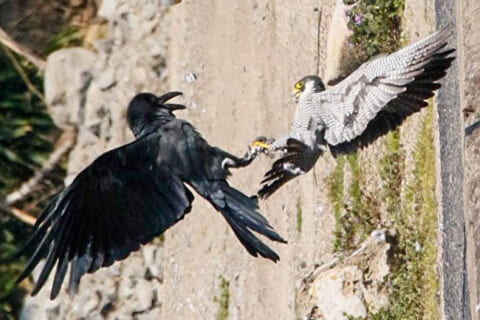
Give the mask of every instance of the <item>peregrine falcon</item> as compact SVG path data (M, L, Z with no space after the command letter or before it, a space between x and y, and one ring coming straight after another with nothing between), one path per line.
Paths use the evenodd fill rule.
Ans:
M320 78L316 76L306 76L296 83L293 90L293 98L297 106L292 127L289 133L269 145L258 141L252 145L263 147L269 151L283 150L283 156L273 164L272 169L265 174L259 196L265 198L269 196L284 184L295 177L310 170L323 152L329 149L333 155L346 154L368 145L377 138L398 127L404 119L428 105L426 100L434 95L434 91L441 87L437 81L445 76L447 70L454 59L451 55L455 49L445 49L449 32L445 29L436 32L390 55L379 55L366 62L339 83L327 89Z
M127 113L128 124L136 139L132 142L101 155L76 176L73 182L50 202L40 215L22 252L33 252L18 281L28 276L43 257L46 261L35 284L32 295L40 291L56 264L56 269L50 296L53 300L58 294L70 264L69 293L75 293L82 276L126 258L129 254L165 231L191 211L194 197L187 184L221 213L241 243L251 255L264 257L276 262L280 257L251 232L254 231L274 241L285 242L258 211L258 201L229 186L226 179L229 174L229 168L245 167L255 158L255 152L249 149L242 159L207 143L190 123L176 118L172 111L186 108L180 104L166 103L169 99L179 96L181 92L171 92L159 97L149 93L138 94L130 102Z

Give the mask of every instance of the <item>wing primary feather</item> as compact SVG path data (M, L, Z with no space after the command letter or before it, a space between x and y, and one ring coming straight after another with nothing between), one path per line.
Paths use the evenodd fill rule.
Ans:
M79 283L81 278L86 272L89 268L92 261L92 258L90 254L85 253L84 255L80 257L76 256L73 261L71 266L71 270L68 289L69 294L72 295L77 292Z
M20 282L24 279L31 273L38 263L42 257L43 257L41 253L45 250L45 245L48 244L53 237L53 234L49 232L42 239L36 248L34 252L28 261L25 268L19 276L16 282L18 283Z
M49 218L44 220L44 224L40 227L47 230L44 230L41 235L42 237L40 242L37 246L34 252L31 257L27 263L25 268L18 278L17 283L21 281L30 274L37 265L40 260L44 255L43 252L49 247L50 247L48 255L50 257L55 248L54 246L55 242L51 244L51 240L57 235L58 226L59 222L56 220L60 219L65 212L65 210L69 205L68 201L64 204L60 204L56 202L52 207L48 207L53 210L48 214ZM38 237L41 233L36 233L30 238ZM48 264L43 267L42 274L43 274ZM62 197L54 199L56 201L61 201ZM35 286L36 288L38 285L38 280ZM45 271L49 274L51 271ZM37 290L40 289L41 285L40 285ZM69 218L67 215L67 220Z
M55 274L51 292L50 297L51 300L54 300L57 296L60 291L67 269L68 265L68 261L66 255L63 255L58 261L56 272Z

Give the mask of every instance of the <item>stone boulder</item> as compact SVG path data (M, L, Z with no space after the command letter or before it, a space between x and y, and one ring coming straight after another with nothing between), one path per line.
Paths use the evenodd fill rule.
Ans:
M312 320L316 319L329 320L349 319L349 317L367 317L367 311L374 312L388 306L388 296L387 285L389 270L387 261L390 244L386 242L385 232L376 230L372 233L359 249L349 256L338 257L327 263L317 267L306 277L302 280L297 293L297 302L302 318Z
M49 113L58 127L63 128L70 126L75 126L80 123L86 99L86 93L91 81L94 76L94 67L97 56L94 52L83 48L70 48L57 51L48 56L46 65L44 82L46 103L48 108Z

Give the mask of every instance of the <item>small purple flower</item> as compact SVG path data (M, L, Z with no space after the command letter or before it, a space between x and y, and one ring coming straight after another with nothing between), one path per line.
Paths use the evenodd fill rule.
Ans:
M356 25L360 25L363 21L363 16L356 14L354 17L354 24Z

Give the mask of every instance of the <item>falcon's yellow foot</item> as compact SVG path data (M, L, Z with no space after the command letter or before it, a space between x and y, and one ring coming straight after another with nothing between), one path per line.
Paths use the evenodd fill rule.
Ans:
M265 150L269 150L269 145L263 141L257 140L253 142L251 146L255 148L257 148L257 147Z
M265 154L270 156L271 147L270 146L274 141L273 139L269 139L263 136L262 136L255 138L255 140L250 144L249 148L249 152L250 152L255 156L261 153Z

